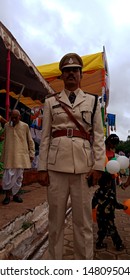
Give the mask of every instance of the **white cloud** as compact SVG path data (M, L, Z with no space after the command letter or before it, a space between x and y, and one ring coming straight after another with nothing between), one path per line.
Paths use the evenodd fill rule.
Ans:
M58 61L66 52L76 52L82 55L94 53L102 51L103 47L105 45L110 75L110 100L108 109L110 113L115 113L117 121L117 132L122 139L126 140L128 131L130 128L130 116L129 112L130 96L130 54L129 50L130 40L130 19L129 15L130 5L130 0L95 0L91 1L87 0L82 0L78 1L74 0L19 0L5 0L1 2L0 16L1 20L12 33L22 47L36 65L40 65Z

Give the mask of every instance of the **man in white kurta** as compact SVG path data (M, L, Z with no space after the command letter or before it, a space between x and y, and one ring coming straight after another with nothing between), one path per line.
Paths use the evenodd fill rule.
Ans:
M50 259L63 259L64 222L68 198L70 195L72 207L72 216L74 239L74 251L75 259L93 259L93 241L92 218L92 208L91 204L93 189L88 187L87 176L91 173L93 182L91 184L96 185L104 169L105 157L105 152L103 128L101 116L100 104L98 102L92 124L92 114L95 101L95 97L90 94L84 93L80 88L80 83L82 76L82 69L83 65L81 57L76 54L66 54L61 60L59 66L62 73L61 76L64 82L65 88L57 95L58 99L53 96L46 99L44 108L43 121L43 128L40 146L38 170L39 170L39 181L42 185L49 178L48 192L49 214L49 247ZM76 120L84 127L85 133L81 132L62 107L60 101L64 104L73 115ZM93 144L91 145L89 140L86 136L92 129L93 137Z
M4 144L2 156L2 160L4 164L4 172L3 176L2 185L3 190L5 190L6 194L4 201L3 199L3 204L8 204L10 201L10 197L12 192L14 202L15 201L19 203L22 202L22 199L18 194L22 184L23 176L24 169L31 168L31 162L34 158L35 150L34 142L31 135L28 124L24 123L25 122L20 121L20 112L17 110L13 110L11 114L10 120L5 126Z

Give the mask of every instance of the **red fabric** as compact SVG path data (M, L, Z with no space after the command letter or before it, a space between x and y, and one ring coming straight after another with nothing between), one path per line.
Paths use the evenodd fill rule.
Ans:
M114 156L115 158L115 152L111 150L106 150L106 155L108 159L109 160L111 160Z
M115 157L115 152L111 150L106 150L106 155L108 159L109 160L110 160ZM113 178L117 178L118 176L117 172L116 174L113 174L112 176Z

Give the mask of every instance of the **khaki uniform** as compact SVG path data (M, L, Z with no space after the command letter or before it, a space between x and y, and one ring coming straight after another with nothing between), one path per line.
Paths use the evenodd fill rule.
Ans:
M104 170L105 154L103 127L101 117L100 104L98 103L93 122L93 149L88 140L77 137L69 137L65 136L53 138L51 134L55 131L69 128L78 129L74 123L70 119L66 112L62 108L60 104L54 96L50 98L46 99L45 103L43 121L43 130L41 140L39 158L38 170L49 170L50 185L48 188L49 216L49 229L50 243L49 241L50 255L50 259L62 259L64 221L67 201L70 194L72 205L72 211L74 235L75 259L92 259L93 255L92 239L92 215L91 211L92 189L89 189L85 176L91 169L100 170ZM91 128L91 117L94 105L95 97L89 94L84 93L80 88L75 91L76 99L72 106L64 89L58 96L61 101L64 102L77 120L88 132Z

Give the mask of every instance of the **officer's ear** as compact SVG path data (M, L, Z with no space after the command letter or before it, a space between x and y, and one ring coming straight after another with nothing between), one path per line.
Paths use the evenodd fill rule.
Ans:
M83 75L82 70L80 70L80 76L82 80Z

